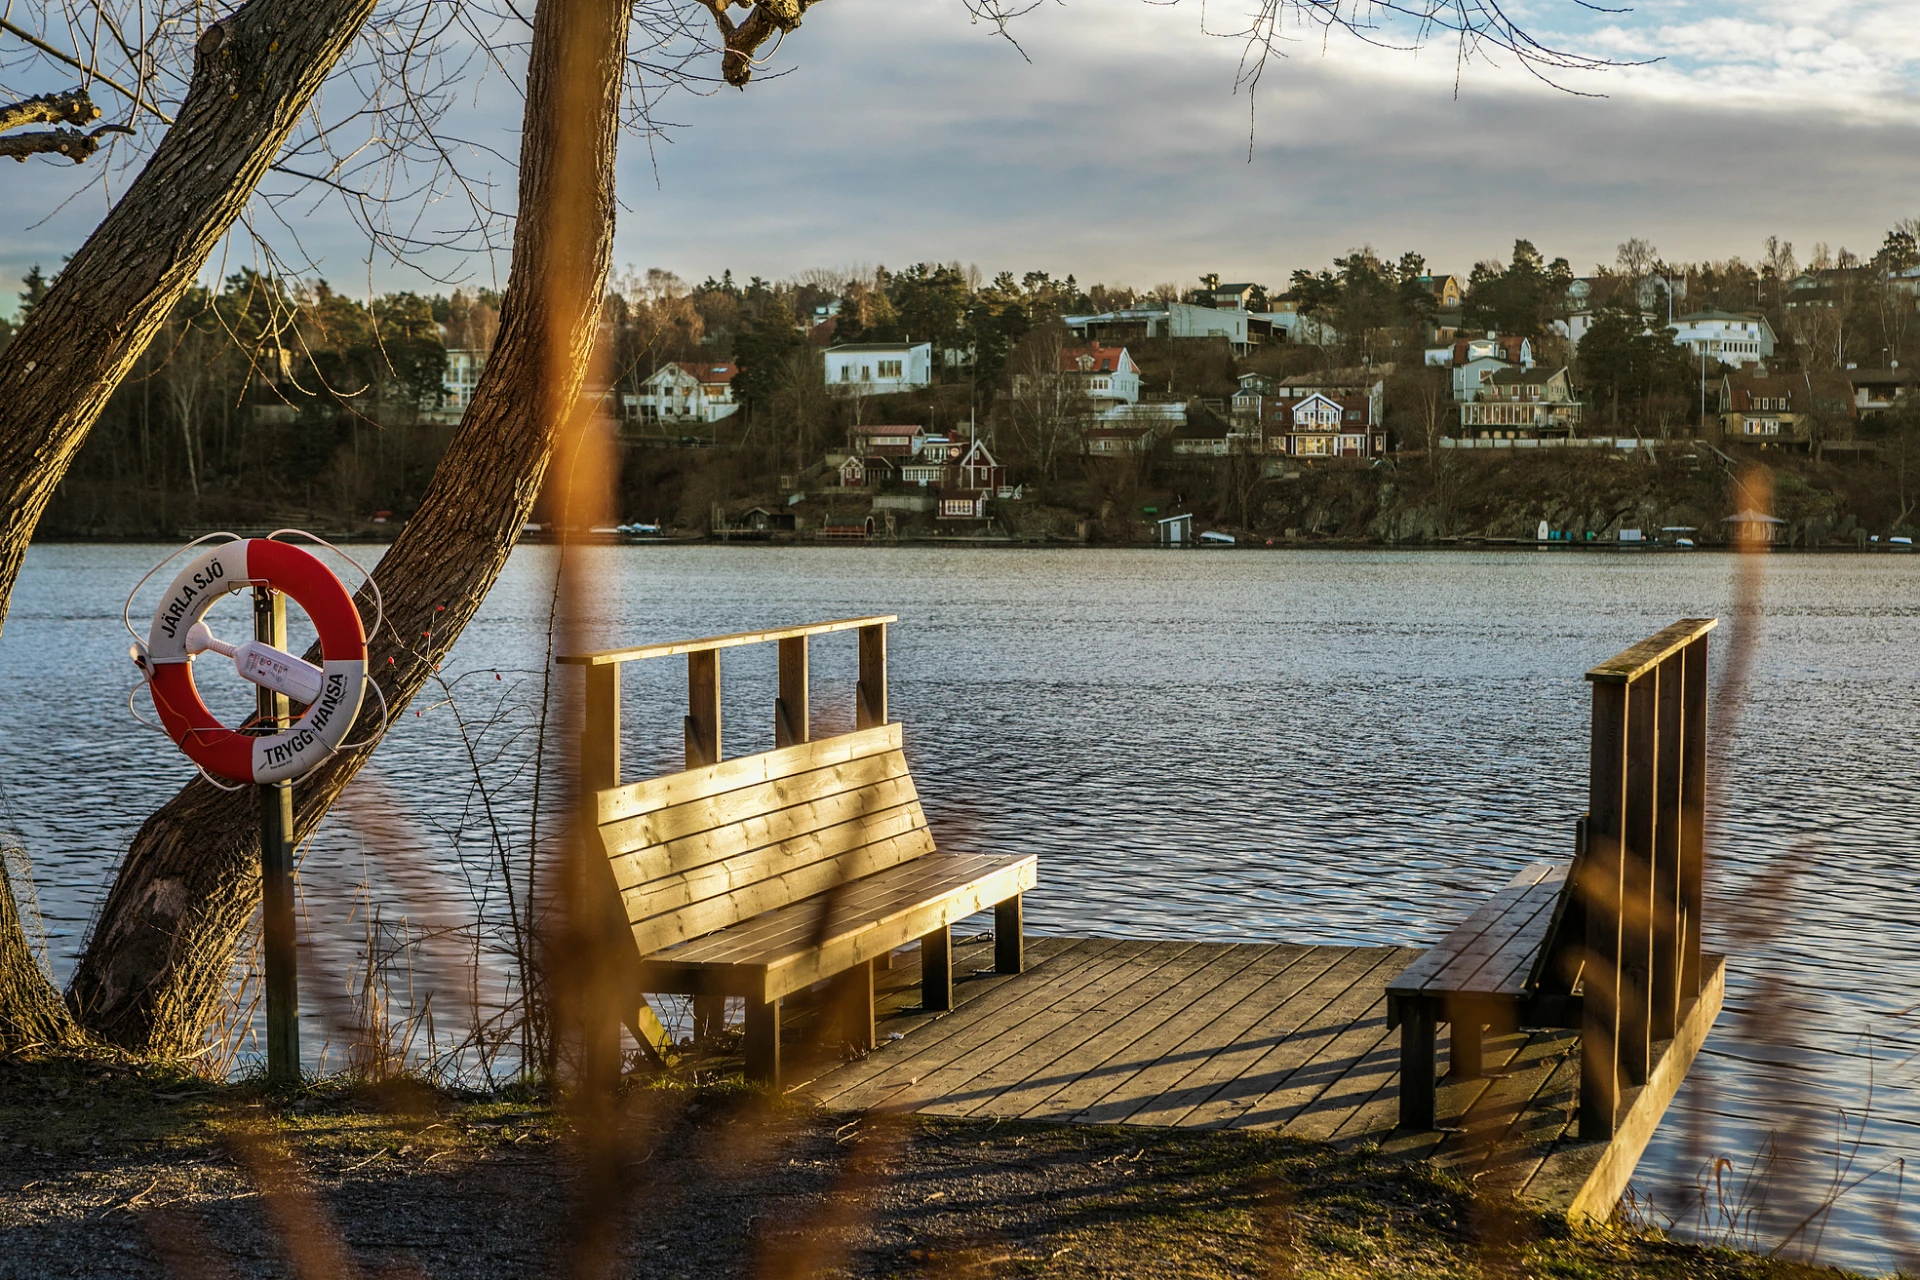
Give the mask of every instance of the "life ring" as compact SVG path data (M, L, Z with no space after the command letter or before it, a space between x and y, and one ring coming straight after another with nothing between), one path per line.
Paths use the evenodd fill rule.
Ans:
M317 557L295 545L256 537L219 544L190 563L175 577L156 610L143 657L149 689L164 730L180 749L207 772L236 782L271 783L303 775L339 748L357 716L367 684L367 642L361 619L344 585ZM249 585L266 585L287 594L305 610L316 629L322 653L317 695L289 728L268 736L251 736L223 725L204 704L193 681L189 636L207 609L225 594ZM264 652L311 671L301 660L270 649Z

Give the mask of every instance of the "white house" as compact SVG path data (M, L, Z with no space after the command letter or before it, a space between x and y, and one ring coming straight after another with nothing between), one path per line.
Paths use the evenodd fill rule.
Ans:
M1114 339L1191 338L1225 337L1238 353L1245 354L1250 348L1250 313L1240 307L1220 308L1175 302L1159 306L1085 315L1068 315L1062 322L1079 337L1095 342Z
M1137 404L1140 397L1140 370L1125 348L1103 347L1096 342L1083 347L1063 347L1060 356L1060 371L1076 380L1097 412L1123 405Z
M830 392L840 395L871 395L892 393L930 386L932 382L932 343L911 343L848 344L829 348L823 352L825 382Z
M485 366L487 352L475 349L460 349L448 348L445 353L442 389L442 407L453 412L456 421L470 405L474 389Z
M1675 342L1690 349L1697 359L1701 354L1730 366L1747 366L1767 360L1774 356L1776 340L1769 324L1763 317L1715 310L1706 310L1679 317L1672 326L1676 332Z
M731 415L739 408L732 395L732 383L738 369L730 362L675 362L663 366L642 382L638 393L628 393L622 396L623 411L630 420L668 423L713 422Z

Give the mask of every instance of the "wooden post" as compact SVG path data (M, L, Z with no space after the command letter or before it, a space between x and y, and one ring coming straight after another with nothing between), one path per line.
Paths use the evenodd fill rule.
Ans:
M856 700L856 728L862 729L888 723L886 624L875 624L858 628L858 678Z
M1434 1128L1436 1116L1435 1059L1435 1010L1430 1002L1420 999L1404 1001L1400 1011L1401 1043L1400 1062L1401 1084L1400 1109L1400 1128L1426 1133Z
M1698 996L1702 988L1701 933L1704 916L1704 822L1707 786L1708 720L1708 637L1703 633L1683 651L1684 690L1683 694L1680 817L1680 885L1681 971L1679 981L1680 998L1687 1001Z
M749 1081L778 1087L781 1073L780 1016L780 1002L779 998L763 1001L750 996L746 999L745 1032L745 1075Z
M1627 762L1623 803L1622 882L1626 892L1620 911L1622 940L1619 989L1620 1031L1619 1062L1627 1083L1643 1084L1651 1067L1650 1023L1657 872L1654 856L1657 822L1658 722L1658 668L1627 685Z
M779 640L778 645L778 688L776 706L775 744L777 748L810 742L810 704L808 639L805 635Z
M689 711L685 721L685 750L686 768L691 769L718 763L721 758L721 700L719 654L717 650L705 649L687 654Z
M293 785L291 780L258 785L261 839L263 980L267 1027L267 1070L269 1081L292 1084L300 1079L297 952L295 910ZM253 595L255 639L284 651L287 646L285 598L269 586L255 586ZM289 698L260 686L257 691L257 716L262 725L285 726L290 715Z
M1684 673L1684 653L1677 653L1662 662L1650 678L1656 680L1656 756L1654 764L1654 825L1652 845L1652 959L1649 994L1649 1038L1656 1042L1672 1039L1677 1026L1680 994L1683 894L1681 857L1683 814L1682 802Z
M841 1039L858 1051L871 1051L875 1045L874 993L874 964L870 961L855 965L834 978L832 1000L834 1019Z
M620 785L620 663L587 666L584 671L585 685L580 750L581 786L583 800L590 800L594 793Z
M693 996L693 1038L697 1044L704 1043L719 1035L725 1028L725 995L718 993L712 994L700 993Z
M994 940L996 973L1017 974L1023 971L1024 950L1023 945L1023 895L1016 895L994 906L995 921Z
M1627 697L1625 684L1595 683L1593 689L1588 811L1586 822L1587 853L1581 882L1575 889L1581 896L1586 921L1581 1034L1582 1071L1579 1110L1580 1134L1583 1139L1612 1137L1619 1103L1618 1047L1620 1026L1618 1005L1623 863L1621 844L1625 763Z
M921 938L921 979L923 1011L945 1011L953 1008L953 982L950 926L944 926Z

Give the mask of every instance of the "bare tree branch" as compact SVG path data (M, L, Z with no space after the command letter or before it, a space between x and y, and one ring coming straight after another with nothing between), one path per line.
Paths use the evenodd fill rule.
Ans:
M108 134L130 134L134 132L129 126L108 124L89 132L77 129L61 129L37 131L0 137L0 156L10 156L21 163L34 154L59 154L67 156L76 164L83 163L94 154L102 144L102 136Z

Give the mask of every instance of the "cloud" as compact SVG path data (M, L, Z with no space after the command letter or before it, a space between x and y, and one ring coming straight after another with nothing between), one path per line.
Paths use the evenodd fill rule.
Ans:
M1662 63L1577 77L1598 99L1552 92L1510 65L1469 64L1458 82L1453 46L1438 39L1415 56L1306 32L1262 78L1249 161L1249 96L1234 89L1242 45L1205 32L1197 6L1090 0L1041 7L1015 28L1029 61L951 0L908 6L883 0L827 0L785 44L773 69L746 92L680 100L668 113L686 125L649 148L630 137L621 158L617 265L780 278L814 266L946 259L1144 285L1212 271L1274 283L1365 242L1388 254L1418 248L1438 267L1462 271L1523 237L1585 269L1637 234L1677 260L1754 254L1766 234L1873 249L1890 223L1915 213L1920 121L1914 102L1920 7L1869 0L1748 0L1740 5L1677 0L1640 13L1595 16L1564 0L1536 0L1520 12L1549 43L1624 58L1665 57ZM71 251L100 204L26 232L74 178L43 165L0 187L0 269L12 275ZM325 208L298 223L303 243L339 286L365 287L364 245L343 217ZM495 82L459 126L512 154L516 95ZM382 266L375 287L426 287L420 276ZM1214 31L1231 28L1217 5L1206 12Z

